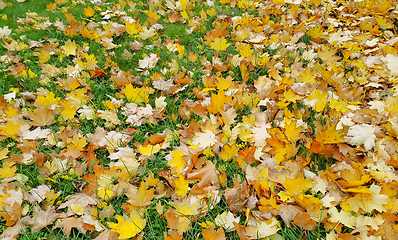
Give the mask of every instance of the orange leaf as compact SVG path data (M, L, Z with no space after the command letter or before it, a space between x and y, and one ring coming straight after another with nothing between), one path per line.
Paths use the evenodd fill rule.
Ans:
M222 227L221 227L217 230L219 231L216 231L213 229L212 228L204 229L202 231L203 236L205 240L224 240L226 239L224 231Z
M310 217L308 213L304 212L302 213L298 212L295 217L293 223L297 226L303 229L308 230L312 230L317 224L314 220L310 219Z
M55 10L57 6L56 7L56 3L50 3L45 6L47 6L47 10L50 11Z
M94 9L92 9L89 5L87 8L83 8L84 12L84 16L85 15L88 17L92 17L95 13Z

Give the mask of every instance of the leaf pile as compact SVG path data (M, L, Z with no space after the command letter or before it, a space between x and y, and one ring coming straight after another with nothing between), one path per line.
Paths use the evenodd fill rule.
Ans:
M376 0L349 1L289 0L256 1L250 0L190 1L186 0L116 1L75 1L57 0L48 4L46 17L31 11L17 20L18 28L0 27L2 72L10 87L2 90L0 133L1 146L0 193L1 238L14 238L26 232L61 231L67 236L77 233L97 239L153 238L176 239L225 239L234 235L243 239L280 238L283 227L322 231L322 239L393 239L398 233L397 218L398 160L398 38L397 33L398 10L396 1ZM0 2L0 8L15 8L19 3ZM41 36L30 39L32 32L42 32ZM159 225L161 236L151 235Z

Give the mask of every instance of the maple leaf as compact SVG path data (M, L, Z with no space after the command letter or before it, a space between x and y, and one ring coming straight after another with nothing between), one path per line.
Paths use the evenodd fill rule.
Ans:
M140 153L145 156L150 156L158 152L161 148L162 147L158 144L154 145L148 144L145 148L144 145L140 145L137 150Z
M46 63L51 58L50 51L45 49L42 49L38 56L39 56L39 63Z
M125 94L127 99L131 102L138 103L145 102L143 103L148 103L149 101L149 93L150 95L153 91L153 89L151 88L134 88L130 82L129 84L127 84L125 89L124 90L124 94Z
M232 96L225 96L225 92L222 90L217 93L219 94L212 94L211 101L211 105L208 105L207 107L209 111L210 112L214 114L215 114L224 110L224 105L232 101Z
M187 161L183 158L185 155L182 151L176 150L174 150L164 158L167 160L168 160L167 166L168 166L171 168L172 172L178 175L182 174L186 166Z
M295 217L297 214L302 212L302 208L299 208L301 207L290 205L284 204L280 206L280 207L278 215L279 215L287 226L290 227L291 223L291 221L295 219Z
M225 38L215 38L214 41L211 42L210 45L211 48L218 51L222 51L226 50L226 48L230 45Z
M232 212L226 211L222 213L217 215L215 219L215 224L218 226L222 226L225 230L227 232L235 230L234 223L239 224L239 221L240 217L235 218Z
M383 61L387 63L387 67L390 71L390 73L393 77L397 77L398 75L398 70L396 66L397 66L398 62L398 57L393 55L394 54L387 54L387 56L382 58Z
M339 212L336 207L333 207L329 209L328 212L330 215L329 221L334 222L339 222L346 226L346 227L353 228L355 227L356 219L352 214L343 210Z
M111 230L107 230L107 229L103 231L93 240L117 240L119 235L117 232L112 232Z
M297 178L294 179L286 178L285 182L283 185L287 191L291 196L298 195L304 191L310 188L311 188L312 184L313 184L311 179L310 178L306 178L304 179L303 175L298 175Z
M87 231L83 228L84 224L82 218L74 217L70 217L68 218L64 218L59 221L59 224L54 225L53 230L57 228L62 228L66 236L69 237L69 236L73 227L84 233Z
M127 193L126 195L130 198L128 201L130 203L134 206L138 208L142 208L150 205L151 203L151 201L154 196L154 188L152 188L148 190L146 189L146 185L144 181L142 181L140 187L137 191L132 190Z
M228 188L226 189L224 194L225 198L230 210L235 214L241 212L244 205L246 204L247 200L247 194L245 190L247 186L245 180L241 185L236 179L232 179L234 184L233 188Z
M51 11L55 10L57 6L56 3L50 3L46 5L48 11Z
M42 107L38 107L33 111L28 113L28 117L32 120L31 125L36 126L43 126L50 125L53 123L54 119L54 113L52 110Z
M10 178L15 176L16 172L16 167L14 162L4 162L2 168L0 168L0 178Z
M248 58L252 56L253 52L253 50L251 48L250 44L244 44L246 45L240 44L238 46L237 44L237 49L239 52L239 54L243 57L244 57Z
M303 229L308 230L312 230L317 223L317 222L313 221L315 220L310 219L310 217L306 212L300 213L301 212L297 213L294 219L293 223L297 226Z
M200 181L198 184L198 186L202 187L206 186L211 183L214 185L218 186L219 184L218 171L217 171L215 166L211 161L207 161L205 166L200 169L193 171L187 175L188 180L189 179L200 179Z
M219 141L216 139L216 135L213 132L209 130L205 130L205 132L199 132L195 133L195 137L192 140L191 144L191 148L198 150L202 150L208 147L210 147L217 143Z
M84 15L88 17L92 17L95 13L94 9L92 9L89 5L87 8L83 8L84 12Z
M126 28L126 32L131 35L134 35L139 33L142 31L142 27L139 23L138 21L134 20L132 21L126 21L125 24ZM135 39L133 47L131 44L133 43L130 43L130 46L132 50L138 50L143 46L136 40Z
M256 226L250 226L246 227L246 231L248 236L250 236L250 239L255 239L264 238L273 235L279 231L280 229L278 226L279 221L275 219L277 218L272 218L271 220L267 221L256 222Z
M117 215L116 216L117 223L108 222L108 224L112 231L119 233L119 235L118 239L122 239L131 238L135 236L140 232L143 230L146 225L146 220L143 218L141 216L138 212L134 211L133 210L130 214L129 218L124 218L123 216Z
M26 230L26 226L25 226L20 222L22 221L18 221L14 226L6 228L0 236L0 239L7 239L11 240L13 239L17 239L20 234L25 232Z
M13 119L9 121L8 120L6 124L1 124L0 126L0 130L4 132L6 135L13 136L17 134L19 132L20 124Z
M38 231L47 226L53 223L60 215L60 213L56 213L55 208L54 206L49 206L46 211L44 211L38 206L34 206L33 209L33 216L31 217L25 217L21 219L21 223L25 224L26 225L32 226L31 232L34 233L38 232Z
M62 209L66 207L68 207L68 210L67 215L69 216L74 215L74 213L71 206L73 205L71 204L79 204L85 207L89 205L95 205L97 204L97 200L94 198L86 194L82 193L78 193L70 197L70 199L66 202L61 204L58 208L58 209Z
M28 199L27 199L30 203L34 203L38 202L39 203L46 199L46 195L51 189L46 185L42 184L37 187L30 190L29 192Z
M227 144L223 146L223 148L222 152L218 154L219 157L224 160L227 161L231 160L235 155L239 153L239 148L236 144L232 144L232 145Z
M76 55L76 51L77 47L76 43L74 41L72 42L69 38L68 41L66 41L64 46L60 47L63 51L63 53L67 55L67 56L72 55Z
M4 26L2 29L0 26L0 38L2 38L10 36L12 30L7 27L9 26Z
M225 234L223 228L221 228L217 231L216 231L212 228L207 228L209 229L204 229L202 230L202 234L205 240L224 240L226 239Z
M146 27L144 27L142 28L142 32L139 33L139 37L144 40L151 38L155 36L156 36L157 32L156 33L155 27L154 29L152 25L148 30Z
M190 216L195 215L198 213L200 206L199 199L193 196L192 198L192 196L189 198L184 198L180 201L175 201L173 204L175 208L175 213L176 213L181 216L182 216L189 221L189 219L184 216Z
M185 197L189 190L189 181L184 179L184 176L182 175L180 175L179 178L174 181L176 189L175 193L181 197Z
M158 54L151 53L150 56L148 56L146 55L143 60L139 60L139 68L142 69L151 69L155 67L156 65L156 64L160 58Z
M356 145L360 145L364 144L365 150L369 150L375 146L375 138L376 140L375 130L376 130L374 126L367 124L362 124L360 125L354 125L349 128L346 139L350 144Z

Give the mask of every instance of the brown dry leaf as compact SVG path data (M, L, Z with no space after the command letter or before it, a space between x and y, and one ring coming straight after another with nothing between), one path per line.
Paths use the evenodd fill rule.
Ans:
M94 239L92 240L117 240L119 235L119 233L112 231L106 229L102 232Z
M55 208L55 206L49 206L46 211L44 211L38 206L34 206L33 209L33 216L31 217L25 217L21 219L21 224L32 226L32 230L31 228L32 233L35 233L47 226L52 224L61 214L60 213L56 213Z
M69 237L72 228L75 228L84 233L87 231L83 228L84 224L83 220L80 218L75 217L71 217L69 218L65 218L60 220L59 224L56 225L52 228L54 229L62 227L63 230L66 236Z
M18 221L14 226L10 227L9 227L5 230L3 232L0 236L0 239L17 239L19 235L25 231L25 226L20 222L22 221Z
M28 117L33 121L30 124L34 126L43 126L50 125L53 123L54 119L54 112L51 110L43 107L39 107L33 111L28 113Z
M136 40L134 42L130 42L130 45L129 43L131 50L137 50L137 51L141 49L143 47L143 43L139 42Z
M234 184L234 188L227 188L224 193L225 198L230 210L235 214L236 214L242 211L248 199L247 193L248 187L246 181L241 185L236 179L233 179Z
M310 220L310 216L305 212L298 212L294 218L294 219L293 223L297 226L306 230L312 230L317 224L318 223L311 219Z
M67 215L69 216L74 215L74 213L71 207L72 204L80 204L84 207L88 206L89 205L95 205L97 204L97 200L94 198L84 193L80 193L73 195L68 201L62 204L58 207L58 209L62 209L66 207L68 207Z
M198 186L203 187L204 187L210 184L210 183L218 187L219 185L218 170L217 172L215 165L210 161L206 161L206 166L192 172L187 175L188 180L189 179L200 179Z

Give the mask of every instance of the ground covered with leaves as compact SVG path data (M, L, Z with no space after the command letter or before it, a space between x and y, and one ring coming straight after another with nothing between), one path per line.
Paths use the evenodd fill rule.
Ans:
M329 1L313 0L208 0L94 1L76 0L35 1L31 0L0 0L0 7L0 160L0 239L129 239L395 239L398 232L398 173L398 34L398 10L396 1L380 0Z

